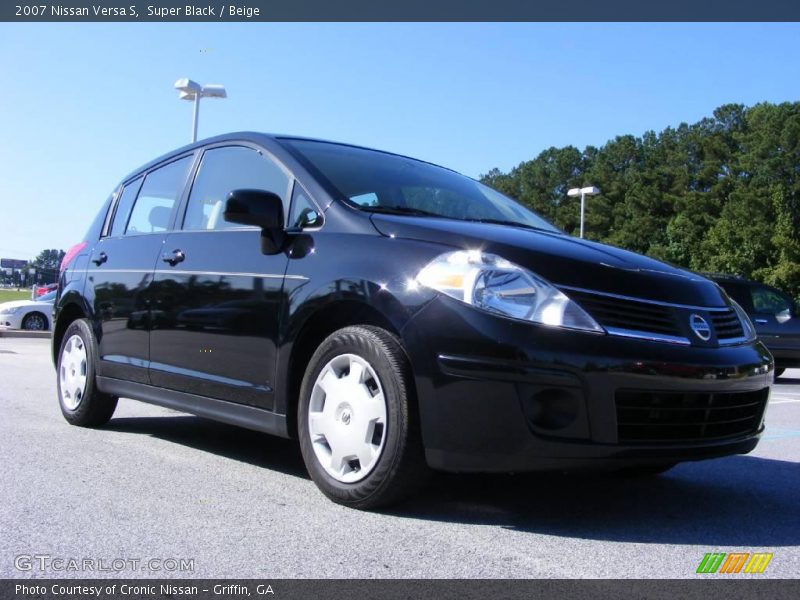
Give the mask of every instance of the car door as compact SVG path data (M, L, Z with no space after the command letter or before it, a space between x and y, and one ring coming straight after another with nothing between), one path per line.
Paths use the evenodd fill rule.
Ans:
M795 346L800 335L800 320L797 315L797 310L790 298L778 290L765 285L753 285L750 290L751 294L753 309L752 317L758 333L768 344L783 345L779 343L786 338L794 339Z
M172 220L192 162L192 154L163 165L129 181L124 185L114 205L113 214L106 232L93 249L88 268L86 294L93 307L98 333L98 358L98 375L148 384L150 306L148 294L156 262L160 255L166 232Z
M225 145L207 148L201 157L186 205L181 225L168 235L154 275L154 318L151 336L151 379L153 384L174 390L272 409L279 316L284 302L283 281L288 259L284 253L268 256L261 252L259 229L226 222L223 215L226 197L233 189L261 189L276 193L287 203L291 180L289 172L262 149L246 145Z

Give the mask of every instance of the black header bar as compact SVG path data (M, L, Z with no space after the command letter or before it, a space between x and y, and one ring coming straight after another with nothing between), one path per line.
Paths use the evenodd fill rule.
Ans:
M800 3L796 0L593 0L399 0L392 2L381 0L231 0L227 1L175 0L95 0L91 1L69 0L48 2L11 0L0 3L0 21L23 22L275 22L301 21L314 22L455 21L462 22L565 21L599 22L608 21L638 22L679 21L733 22L764 21L800 21Z
M701 599L750 600L754 598L768 598L772 600L794 599L800 597L800 582L796 580L773 580L756 578L722 579L714 574L687 580L348 580L276 580L142 579L52 579L0 580L0 598L22 600L124 599L153 600L166 598L192 600L230 600L244 598L267 600L361 599L402 600L414 599L459 600L551 600L555 598L590 598L598 600L643 599Z

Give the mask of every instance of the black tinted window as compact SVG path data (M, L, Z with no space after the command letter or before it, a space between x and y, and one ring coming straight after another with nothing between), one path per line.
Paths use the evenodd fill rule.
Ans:
M298 156L321 181L348 202L364 210L375 211L379 210L412 213L467 220L497 220L557 232L557 228L515 201L480 183L450 170L414 159L372 150L332 143L293 139L282 139L283 143Z
M110 233L111 236L120 236L124 234L132 207L143 180L142 178L138 178L125 186L116 207L113 221Z
M148 173L144 181L131 213L125 233L127 235L165 231L168 227L170 217L184 187L188 170L191 164L192 156L187 156Z
M289 182L289 178L278 165L254 149L243 147L226 147L208 150L204 155L191 191L183 228L195 230L199 229L210 230L242 226L238 224L226 222L223 217L225 200L231 191L237 189L258 189L272 192L280 196L286 204Z
M777 315L782 313L791 314L792 304L788 297L774 289L763 286L755 286L751 288L753 305L756 313L764 314Z

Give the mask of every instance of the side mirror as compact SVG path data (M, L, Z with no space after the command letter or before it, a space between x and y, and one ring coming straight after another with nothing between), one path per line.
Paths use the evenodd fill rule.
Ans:
M224 219L229 222L260 227L262 231L261 236L261 249L264 254L276 254L280 252L285 238L284 224L283 201L277 194L263 190L249 189L238 189L230 192L226 201L224 213Z
M269 191L250 189L237 189L229 193L225 206L224 217L226 221L246 225L252 225L267 229L283 228L284 224L283 209L283 200L277 195Z

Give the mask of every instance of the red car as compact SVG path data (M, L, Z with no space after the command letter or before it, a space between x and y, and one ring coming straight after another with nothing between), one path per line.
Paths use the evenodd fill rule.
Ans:
M57 282L56 283L49 284L42 286L34 286L33 299L35 299L43 295L56 290L58 286Z

